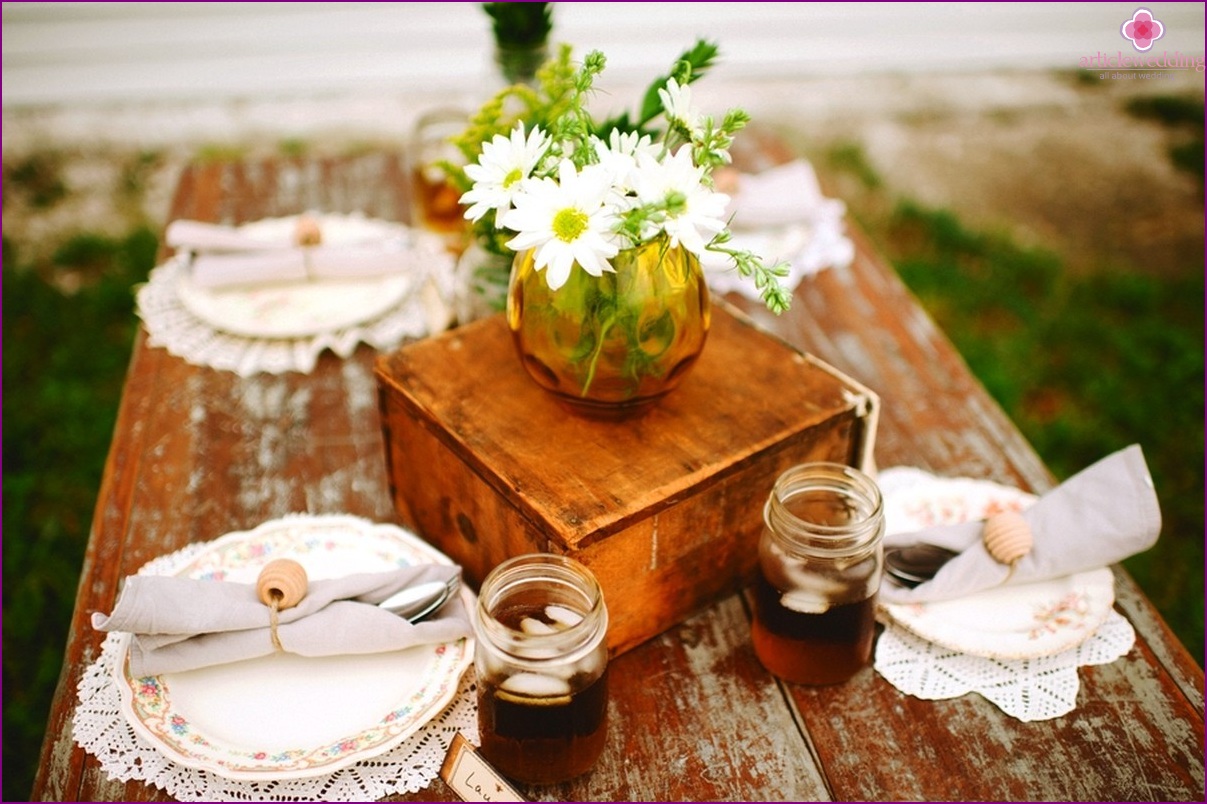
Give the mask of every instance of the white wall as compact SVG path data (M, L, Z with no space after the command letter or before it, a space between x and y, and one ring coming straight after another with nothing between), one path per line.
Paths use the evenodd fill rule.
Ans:
M337 94L422 90L453 92L485 76L491 39L487 18L475 3L52 3L3 3L3 104L6 109L54 104L283 98ZM598 3L564 2L555 4L555 40L574 44L579 54L595 47L607 53L609 81L646 81L700 35L721 43L723 59L712 80L951 70L1075 68L1081 56L1128 46L1118 32L1138 3ZM1203 54L1204 37L1203 3L1145 3L1168 30L1158 49Z

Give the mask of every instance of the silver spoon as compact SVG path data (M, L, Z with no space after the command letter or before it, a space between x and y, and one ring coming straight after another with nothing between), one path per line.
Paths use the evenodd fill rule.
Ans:
M885 569L888 575L901 586L912 588L924 582L931 580L941 567L959 554L954 551L934 545L922 543L885 550Z
M382 608L415 623L437 611L458 589L460 584L459 577L455 576L447 582L435 581L420 584L401 590L377 605Z

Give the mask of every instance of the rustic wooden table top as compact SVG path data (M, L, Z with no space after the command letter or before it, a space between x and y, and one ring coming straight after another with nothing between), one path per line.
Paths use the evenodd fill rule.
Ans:
M1136 627L1137 643L1127 656L1107 665L1083 667L1076 710L1058 719L1023 724L977 695L931 702L904 695L868 667L842 687L811 688L779 683L761 668L749 643L749 610L742 595L731 596L613 661L610 742L596 770L573 783L524 791L534 798L554 800L1203 800L1204 791L1203 673L1125 572L1116 569L1118 609ZM33 800L167 801L165 792L138 782L116 783L70 738L77 684L85 667L99 655L103 635L90 628L89 614L113 609L119 581L156 556L293 512L354 514L382 522L396 521L388 490L373 370L374 352L363 346L347 361L326 353L313 373L246 377L193 366L147 343L144 332L137 339L98 501L61 678L52 707ZM881 467L906 463L942 474L980 477L1042 492L1054 482L1044 465L883 260L856 231L857 256L849 268L827 270L801 284L791 312L779 319L739 301L760 324L877 390L883 405L875 457ZM194 165L182 174L170 216L233 223L318 209L406 221L408 204L399 154L376 153L347 158ZM456 800L455 794L437 779L414 800ZM783 159L772 143L757 153L769 160Z

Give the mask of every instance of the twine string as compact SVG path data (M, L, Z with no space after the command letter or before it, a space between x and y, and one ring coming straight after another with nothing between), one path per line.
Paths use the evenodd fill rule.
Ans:
M279 605L284 595L279 590L273 589L270 593L272 600L270 607L270 615L269 620L271 641L276 652L286 652L280 640L278 632L279 618Z

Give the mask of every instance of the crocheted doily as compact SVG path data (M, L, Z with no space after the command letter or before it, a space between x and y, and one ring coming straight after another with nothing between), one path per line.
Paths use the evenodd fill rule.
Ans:
M99 760L103 771L118 781L139 780L160 788L181 801L373 801L385 796L422 790L435 779L456 733L460 733L476 745L478 741L475 676L472 667L463 675L454 701L407 740L387 752L322 776L282 781L237 781L203 770L190 769L174 762L137 734L122 713L121 697L114 678L118 636L112 633L104 640L100 657L85 670L78 687L79 699L72 721L74 741ZM170 574L207 546L197 543L147 563L139 574Z
M235 372L239 375L312 371L320 354L327 348L340 357L348 357L361 342L383 351L397 347L404 339L422 337L447 327L451 314L454 262L439 240L410 230L414 258L410 261L422 275L416 276L410 290L397 306L373 319L303 337L276 338L247 336L224 331L201 318L181 300L179 279L188 268L184 255L171 258L152 270L148 281L136 292L136 309L148 333L148 344L161 347L195 365ZM380 223L404 232L402 225Z
M1112 608L1102 623L1079 644L1057 653L1021 659L987 658L930 642L889 621L877 642L873 668L902 692L927 700L955 698L974 691L1008 714L1022 721L1053 719L1074 710L1079 687L1078 666L1107 664L1127 654L1135 643L1135 631L1129 622ZM891 532L907 532L934 524L980 518L993 510L1006 510L1021 497L1031 497L1015 489L987 481L964 478L940 478L910 467L895 467L881 471L878 480L884 496L887 529Z
M874 669L904 693L928 700L955 698L973 692L980 694L1007 714L1025 722L1056 718L1074 710L1079 687L1078 666L1107 664L1127 654L1134 644L1135 634L1132 625L1117 612L1112 612L1091 637L1076 647L1056 655L1020 660L989 659L962 653L924 640L897 626L888 625L877 641Z

